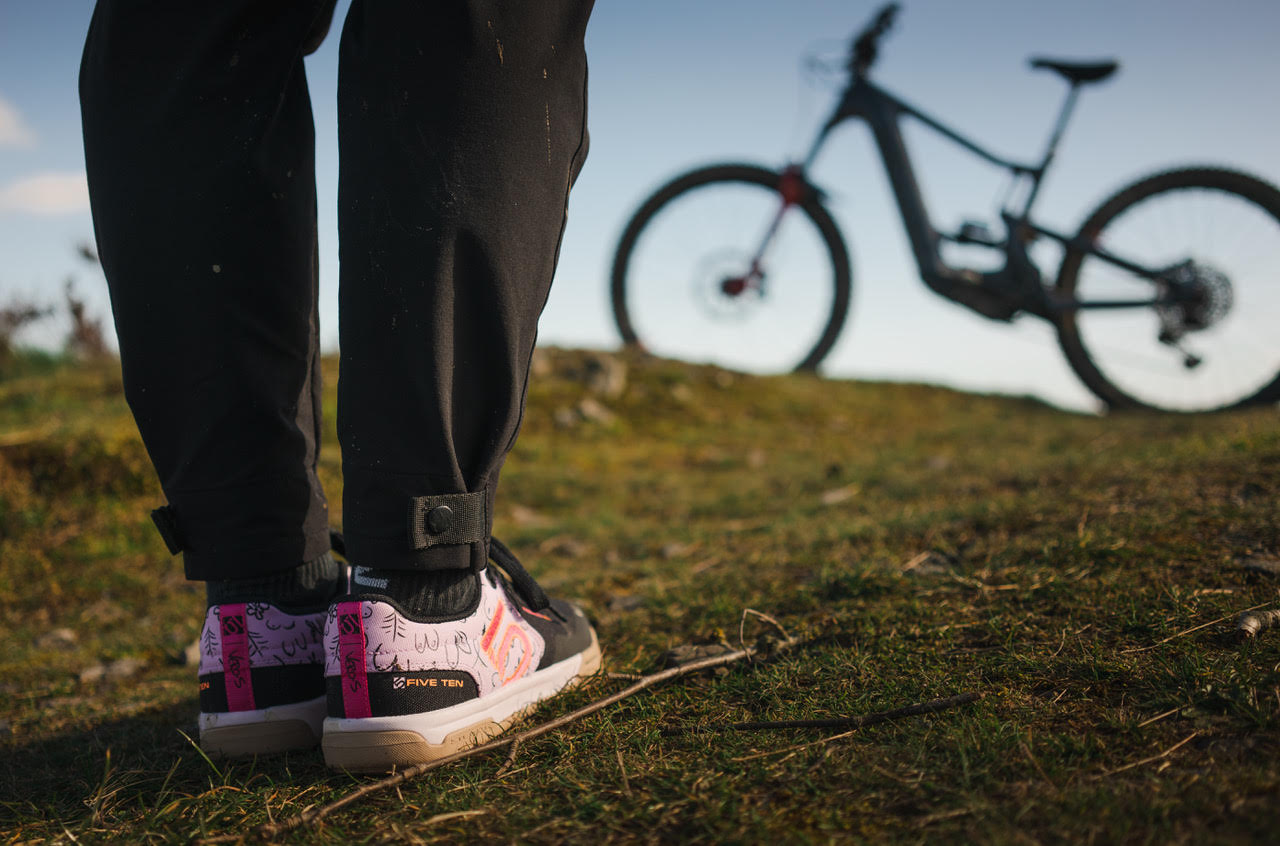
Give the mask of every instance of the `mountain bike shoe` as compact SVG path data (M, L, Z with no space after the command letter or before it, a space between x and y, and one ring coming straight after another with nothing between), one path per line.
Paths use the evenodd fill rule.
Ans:
M200 747L212 757L242 757L313 748L319 743L325 711L323 650L324 608L307 611L285 610L264 602L214 604L207 611L199 643L201 656L198 673L200 707L199 724Z
M324 635L328 717L324 720L323 749L327 765L351 771L385 771L431 761L486 741L499 734L536 705L598 670L602 659L595 633L581 610L567 602L549 600L505 546L492 539L491 555L505 573L500 575L493 566L469 576L480 583L466 607L453 614L412 617L396 599L376 591L395 575L362 583L358 569L355 587L363 591L337 600L330 608Z

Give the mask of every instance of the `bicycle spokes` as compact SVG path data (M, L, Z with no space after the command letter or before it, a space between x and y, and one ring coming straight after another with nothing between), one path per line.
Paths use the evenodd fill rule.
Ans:
M1276 382L1280 353L1273 321L1280 308L1280 288L1275 279L1280 262L1280 227L1272 189L1239 175L1209 170L1173 172L1153 178L1118 196L1094 225L1099 253L1086 254L1064 282L1081 306L1067 322L1064 348L1086 383L1117 405L1130 401L1169 410L1204 410L1227 406L1254 396L1265 397ZM1126 307L1089 308L1089 303L1108 303Z
M763 372L814 367L835 341L847 307L849 284L847 252L829 215L812 199L812 191L797 174L790 201L782 192L785 175L757 168L728 165L696 171L660 189L629 226L615 262L614 306L624 338L643 341L644 347L657 354Z

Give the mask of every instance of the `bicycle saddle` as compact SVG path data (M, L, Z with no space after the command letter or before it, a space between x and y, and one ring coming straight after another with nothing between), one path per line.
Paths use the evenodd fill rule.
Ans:
M1107 61L1091 63L1067 62L1038 57L1030 58L1031 67L1039 69L1047 69L1058 73L1074 85L1104 80L1115 72L1119 66L1116 61Z

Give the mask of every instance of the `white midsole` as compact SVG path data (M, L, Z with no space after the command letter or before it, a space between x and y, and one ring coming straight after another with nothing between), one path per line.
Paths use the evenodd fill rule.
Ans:
M417 714L358 718L325 718L323 725L324 735L329 736L335 733L356 732L411 731L421 735L429 744L440 745L452 733L472 726L486 719L499 724L562 689L577 676L582 664L583 653L579 653L486 695L449 707Z
M202 712L199 716L199 728L201 732L216 728L292 720L301 720L307 723L316 734L320 735L326 712L326 696L321 696L311 700L254 710L206 713Z

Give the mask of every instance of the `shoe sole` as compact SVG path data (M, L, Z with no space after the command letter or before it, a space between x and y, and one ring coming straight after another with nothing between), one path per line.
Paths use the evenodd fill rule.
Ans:
M601 653L593 631L591 645L581 652L484 697L435 711L401 716L357 718L325 718L322 746L327 766L352 772L386 772L436 760L485 742L499 735L544 700L572 687L582 679L597 672L601 664Z
M320 744L326 708L326 698L322 696L308 701L258 710L216 713L201 713L199 720L200 748L212 758L243 758L312 749Z

